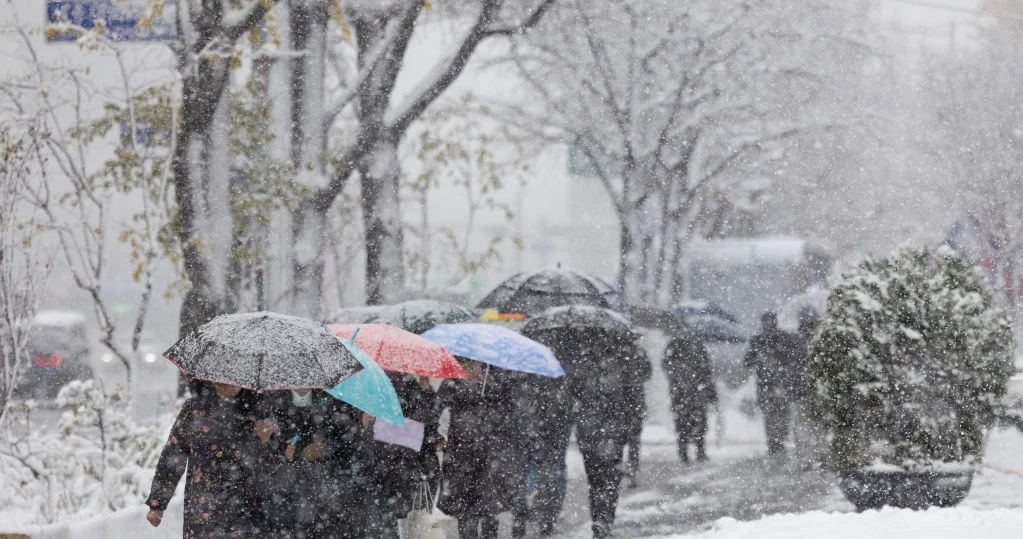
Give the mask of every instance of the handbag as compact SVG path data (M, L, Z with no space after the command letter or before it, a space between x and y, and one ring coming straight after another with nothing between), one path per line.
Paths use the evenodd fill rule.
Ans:
M419 484L417 492L413 500L412 509L405 520L404 533L399 535L404 539L444 539L444 533L439 521L433 516L433 496L428 482L424 481Z

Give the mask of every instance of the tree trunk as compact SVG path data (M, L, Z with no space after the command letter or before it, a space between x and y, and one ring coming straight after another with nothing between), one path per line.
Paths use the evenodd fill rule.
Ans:
M367 252L366 267L366 295L368 304L384 304L403 300L405 283L403 245L403 235L399 195L400 168L398 158L398 138L392 134L381 136L360 163L361 195Z
M293 311L299 315L319 320L323 288L324 270L323 246L326 230L328 207L319 207L313 199L308 198L303 200L293 218L293 244L294 280Z

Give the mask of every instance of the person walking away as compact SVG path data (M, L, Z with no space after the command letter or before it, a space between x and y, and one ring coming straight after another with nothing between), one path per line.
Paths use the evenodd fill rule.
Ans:
M707 408L717 401L717 393L709 355L703 343L692 332L687 332L672 339L667 346L662 361L662 367L669 384L669 391L675 427L678 438L678 454L682 463L689 463L689 445L695 446L695 457L698 462L707 462L706 441L708 417Z
M809 390L806 373L809 345L814 336L819 316L815 309L807 306L800 309L797 314L798 327L793 339L792 355L790 364L789 385L788 391L793 404L793 434L796 457L802 467L808 469L819 465L821 457L820 453L825 434L824 428L815 418L808 407L807 398Z
M790 425L790 415L789 396L786 390L789 385L791 352L793 345L791 336L778 328L776 314L768 311L761 316L761 330L751 338L744 359L744 366L756 374L756 384L757 400L764 417L768 454L779 455L785 451L785 442L789 435Z
M442 405L450 410L450 422L442 469L442 486L437 506L444 512L457 518L460 539L496 539L498 532L498 514L512 509L525 472L525 448L523 439L526 428L522 423L522 415L514 407L513 385L507 373L493 366L485 367L480 362L464 361L463 367L467 375L466 380L444 380L438 395Z
M517 406L525 420L527 456L526 473L513 510L512 537L525 537L528 520L536 521L541 536L549 536L554 534L567 489L566 453L570 438L572 401L565 385L565 377L552 378L523 373L516 393L521 403Z
M361 536L362 524L361 494L352 475L352 470L360 427L355 409L320 390L272 391L265 396L266 418L256 422L257 433L264 446L263 472L260 491L261 504L268 531L275 537L302 539L324 537L329 529L331 538L356 539ZM336 529L335 523L341 521L347 524L341 529Z
M216 383L211 391L202 391L187 400L180 411L159 458L150 493L145 503L150 509L145 518L154 526L158 526L180 480L187 470L184 498L184 516L183 535L184 539L215 537L247 537L260 533L258 511L255 505L254 481L259 448L254 426L255 417L244 410L240 387Z
M436 453L436 445L440 437L437 431L440 411L437 396L429 383L429 378L410 374L388 373L399 399L404 416L409 420L418 421L424 425L424 438L421 448L417 450L376 440L370 435L363 440L360 455L365 464L368 481L368 491L364 500L364 511L367 521L364 537L368 539L398 539L398 519L404 519L412 509L414 499L423 482L427 482L431 493L438 492L433 483L438 477L440 468Z
M641 438L643 426L647 413L645 397L645 384L652 376L652 365L643 347L635 347L635 354L629 356L630 365L625 366L623 396L626 423L624 443L627 449L623 472L628 488L634 488L638 485L636 477L639 469L641 452Z
M626 436L632 413L625 400L626 370L639 363L638 357L643 353L637 342L638 335L630 333L626 335L610 334L601 330L583 330L574 347L580 356L571 361L581 366L569 383L576 402L576 433L589 488L589 500L593 538L609 537L614 523L622 475L622 460Z

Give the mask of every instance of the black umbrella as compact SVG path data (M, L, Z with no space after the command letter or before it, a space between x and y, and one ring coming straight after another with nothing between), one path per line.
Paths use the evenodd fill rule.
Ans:
M523 333L530 334L541 331L567 328L568 329L593 329L606 331L610 333L626 334L632 332L632 325L629 320L619 313L609 309L587 305L570 305L551 308L539 314L529 318L522 329Z
M477 309L492 309L506 313L522 313L528 315L535 315L549 308L564 305L588 305L605 308L615 308L618 304L618 295L615 289L601 279L572 270L558 268L541 270L533 273L519 273L501 283L477 305Z
M255 390L273 390L307 388L331 388L361 368L360 363L337 338L320 323L307 319L267 312L222 315L203 325L197 331L182 338L163 354L190 378L228 384Z
M367 323L387 323L401 328L412 333L421 334L440 324L449 324L469 322L474 319L473 315L466 309L456 304L426 299L420 299L384 306L369 316Z

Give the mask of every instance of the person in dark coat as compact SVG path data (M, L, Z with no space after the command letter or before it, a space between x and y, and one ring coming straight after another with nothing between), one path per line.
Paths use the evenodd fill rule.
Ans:
M636 475L639 470L641 446L641 437L643 425L647 412L645 397L645 384L652 376L652 365L644 350L640 347L636 347L636 353L629 356L631 363L625 370L623 397L626 411L625 416L627 423L624 442L627 448L624 474L630 488L636 488Z
M684 463L689 463L689 444L695 445L697 461L704 462L708 460L706 451L707 407L718 400L709 356L704 345L695 334L687 332L670 340L666 348L662 362L662 367L668 381L672 412L678 439L678 452L680 460Z
M757 378L757 400L764 417L768 451L769 455L778 455L785 451L784 441L789 437L790 423L790 413L789 396L787 390L790 386L791 362L793 343L792 336L778 328L776 314L771 311L761 316L762 330L751 338L744 360L746 368L753 371Z
M798 328L792 338L793 342L790 369L788 391L795 411L793 415L794 420L793 437L797 457L803 467L808 469L820 464L821 459L820 452L825 436L825 430L818 419L810 412L806 402L809 389L807 378L807 364L809 345L814 336L819 316L814 308L806 306L797 311Z
M150 509L146 518L154 526L159 526L180 479L187 472L185 491L183 538L198 538L249 537L258 533L259 518L255 502L254 480L259 449L254 417L242 405L247 401L240 397L241 388L224 384L215 384L212 391L204 391L186 401L172 427L169 438L160 455L150 493L145 503Z
M404 518L412 508L414 498L424 481L428 482L431 493L437 492L434 482L439 475L439 463L436 453L438 439L439 403L427 377L420 377L410 374L388 373L399 399L405 418L424 424L424 437L422 446L419 451L373 439L371 433L363 439L360 455L366 467L367 491L364 501L364 511L367 521L364 537L368 539L398 539L398 520Z
M356 457L357 441L360 435L359 411L320 390L271 391L265 398L266 418L257 422L257 431L263 443L263 472L260 488L260 500L268 532L274 536L299 539L325 537L328 529L331 537L356 539L361 536L363 512L361 506L362 494L357 488L352 472ZM335 525L340 521L347 523L343 528Z
M527 442L527 472L513 512L512 537L525 537L527 521L532 520L538 523L540 536L553 536L567 490L567 478L566 455L571 433L571 421L572 399L568 392L564 377L553 378L523 373L517 394L522 397L518 408L526 420L527 430L524 437Z
M521 414L514 409L514 388L507 373L493 366L485 367L476 361L462 363L468 377L464 380L445 380L438 394L442 404L450 410L450 423L444 455L442 484L438 507L444 512L457 518L460 539L496 539L498 530L497 514L513 509L525 470L525 448L521 433L525 432Z

